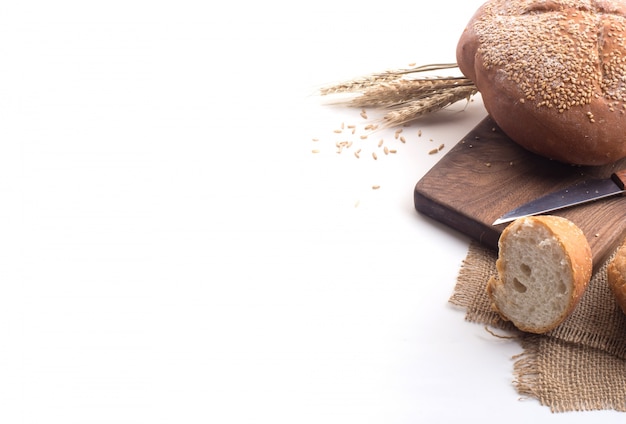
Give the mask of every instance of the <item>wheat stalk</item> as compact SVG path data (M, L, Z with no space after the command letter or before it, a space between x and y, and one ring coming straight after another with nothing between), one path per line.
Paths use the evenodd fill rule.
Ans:
M355 107L393 107L415 100L424 99L443 92L453 92L455 88L473 86L473 84L464 77L441 77L430 79L416 79L408 80L404 79L382 83L376 86L369 87L361 93L361 95L349 100L349 105Z
M409 101L394 107L384 115L384 126L389 127L401 125L429 114L443 109L461 100L469 100L477 91L475 86L471 85L464 85L455 87L447 88L418 99Z
M329 86L320 90L321 95L326 96L333 94L355 94L357 97L338 99L330 104L360 107L387 108L391 109L384 117L384 126L390 126L402 124L442 109L458 101L469 98L478 92L472 81L462 76L456 77L431 77L420 75L427 72L456 68L457 64L433 64L406 69L392 70L373 74Z
M321 89L320 93L324 95L344 93L356 93L370 87L373 87L386 82L396 81L407 75L419 73L430 72L443 69L450 69L458 67L454 62L449 64L434 64L402 69L384 71L375 73L361 77L355 78L351 80L330 85Z

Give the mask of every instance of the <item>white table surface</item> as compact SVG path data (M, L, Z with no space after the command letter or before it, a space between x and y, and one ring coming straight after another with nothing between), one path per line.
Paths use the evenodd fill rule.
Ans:
M482 326L464 322L463 313L447 304L470 240L414 212L413 186L454 144L486 115L479 97L405 129L407 144L399 144L390 129L362 141L362 157L335 153L334 144L340 123L364 125L359 111L322 106L315 90L328 83L412 63L453 62L457 38L481 1L368 3L353 1L219 3L186 0L83 2L16 2L3 6L0 16L0 302L0 423L382 423L450 423L476 419L488 422L526 423L543 419L558 422L623 422L624 416L614 412L555 414L531 399L520 400L512 385L512 356L522 351L515 342L493 338ZM379 137L399 152L372 158ZM427 152L442 143L446 146L435 156Z

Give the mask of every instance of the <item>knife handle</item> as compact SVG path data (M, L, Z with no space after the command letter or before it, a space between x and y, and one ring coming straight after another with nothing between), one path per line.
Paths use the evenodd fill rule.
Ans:
M613 173L611 177L614 182L623 190L626 188L626 170L622 170L617 172Z

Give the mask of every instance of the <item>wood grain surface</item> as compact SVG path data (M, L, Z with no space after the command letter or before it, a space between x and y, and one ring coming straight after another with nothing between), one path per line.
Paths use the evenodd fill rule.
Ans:
M502 231L508 224L492 226L493 222L507 211L547 193L564 188L581 181L593 178L609 178L612 173L620 169L626 169L626 159L610 165L598 167L583 167L567 165L538 156L525 150L510 140L497 126L488 116L450 150L415 186L414 201L416 210L465 234L496 250L497 242ZM595 267L602 263L626 235L626 196L614 197L553 212L551 214L565 217L577 224L584 232L591 246Z

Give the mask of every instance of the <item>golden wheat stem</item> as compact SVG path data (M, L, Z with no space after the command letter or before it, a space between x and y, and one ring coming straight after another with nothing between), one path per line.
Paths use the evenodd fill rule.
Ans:
M410 101L395 107L383 116L384 122L383 126L390 127L404 124L408 122L419 118L425 115L445 108L463 99L469 100L472 95L476 94L477 91L474 85L453 87L420 99Z
M435 77L422 75L426 72L431 72L445 69L458 68L456 63L443 63L393 70L372 74L323 88L320 92L323 96L334 94L351 94L348 98L342 98L329 102L332 104L352 107L390 109L384 116L382 126L387 127L404 124L410 121L445 108L458 101L469 98L477 93L477 88L471 80L463 76Z
M417 74L425 72L430 72L438 70L457 68L457 63L449 63L447 64L433 64L416 67L379 72L324 87L320 91L321 95L325 95L343 93L355 93L379 84L398 80L409 74Z
M377 108L386 107L390 107L429 97L435 94L459 87L474 86L471 81L462 77L452 77L450 78L422 79L414 80L401 80L384 83L370 87L363 91L359 96L349 99L345 99L342 101L345 105L353 107L373 107Z

